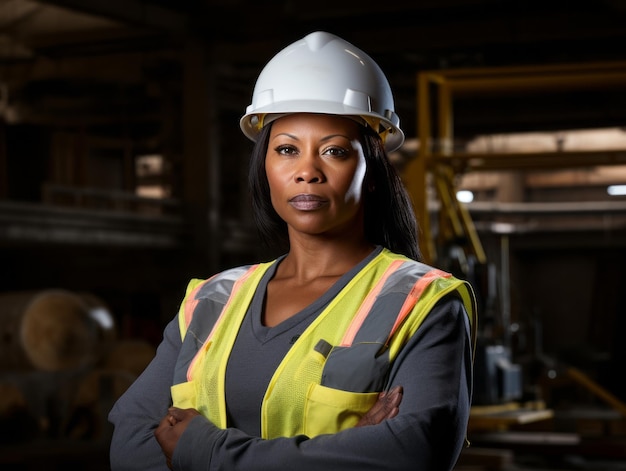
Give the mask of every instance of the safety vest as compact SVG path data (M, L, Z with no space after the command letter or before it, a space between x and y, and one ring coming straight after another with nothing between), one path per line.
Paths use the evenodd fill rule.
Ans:
M261 410L261 437L266 438L304 434L310 437L325 433L333 433L354 426L376 401L380 391L384 390L393 361L439 299L455 292L463 302L469 317L474 343L476 328L476 304L471 285L447 273L384 249L353 277L294 343L276 370L265 393ZM226 428L225 373L228 359L240 326L261 278L274 261L225 271L207 280L191 280L180 308L178 320L183 341L171 390L174 406L182 408L194 407L220 428Z

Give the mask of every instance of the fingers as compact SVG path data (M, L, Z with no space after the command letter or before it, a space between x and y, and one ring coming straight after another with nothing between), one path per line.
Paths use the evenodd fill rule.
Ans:
M403 386L396 386L389 391L385 396L385 409L389 410L389 412L395 411L394 417L397 414L399 406L402 400L403 394Z
M381 423L383 420L395 417L399 412L399 406L402 400L403 392L402 386L396 386L390 390L379 394L376 402L367 413L363 415L359 421L355 426L358 427L368 425L375 425Z
M382 408L387 409L391 407L397 407L400 403L402 398L403 392L402 386L396 386L390 390L381 392L379 396L378 400Z
M154 432L155 437L164 454L168 468L172 469L172 464L171 460L175 449L179 440L192 418L200 413L194 409L181 409L174 407L168 408L168 414L162 418Z
M168 415L172 417L176 421L173 423L177 423L189 418L199 415L199 413L196 409L188 408L190 409L182 409L175 407L170 407L168 410Z
M168 410L168 417L170 417L175 420L175 423L184 419L184 412L183 410L176 407L170 407Z
M385 419L394 417L398 414L399 410L399 406L401 402L403 394L403 390L402 386L396 386L387 392L383 392L379 397L379 401L382 401L381 408L379 412L380 421Z
M154 431L154 434L158 442L161 443L162 438L167 432L174 424L171 423L169 416L165 416L160 422Z
M156 430L155 428L155 433L163 429L174 425L176 421L172 422L173 418L169 415L165 415L167 416L163 417L157 426Z

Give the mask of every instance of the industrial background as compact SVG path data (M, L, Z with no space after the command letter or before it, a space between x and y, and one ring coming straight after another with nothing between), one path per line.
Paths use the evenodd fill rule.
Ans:
M626 0L397 0L393 2L348 1L140 0L0 0L0 469L108 469L109 407L151 359L165 324L175 315L189 278L206 278L220 269L275 256L260 244L251 221L246 180L250 142L239 132L238 121L250 101L255 79L266 62L279 50L315 29L335 33L369 53L382 66L391 84L407 143L392 155L415 201L425 260L473 281L479 297L481 324L476 359L475 399L468 434L472 446L462 453L458 470L564 469L626 470L626 269Z

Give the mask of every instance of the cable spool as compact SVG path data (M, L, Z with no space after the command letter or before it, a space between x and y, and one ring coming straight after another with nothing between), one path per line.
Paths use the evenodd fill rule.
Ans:
M53 372L76 370L93 365L101 359L108 350L115 338L115 330L114 319L103 301L93 295L85 293L75 293L61 289L40 291L0 294L0 353L0 370L26 370L31 369Z

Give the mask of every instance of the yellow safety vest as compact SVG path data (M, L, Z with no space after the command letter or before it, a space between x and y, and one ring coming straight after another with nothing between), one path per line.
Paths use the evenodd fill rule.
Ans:
M402 348L416 331L437 301L449 293L457 293L464 304L469 317L474 343L476 328L476 302L471 286L447 273L383 249L339 293L300 336L286 355L271 378L261 407L261 437L266 438L304 434L310 437L325 433L333 433L353 426L374 404L380 391L384 389L390 367ZM225 271L207 280L194 280L190 282L179 312L179 324L183 341L171 390L174 405L183 408L194 407L221 429L227 426L225 394L225 373L228 359L240 326L260 280L274 261Z

